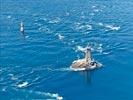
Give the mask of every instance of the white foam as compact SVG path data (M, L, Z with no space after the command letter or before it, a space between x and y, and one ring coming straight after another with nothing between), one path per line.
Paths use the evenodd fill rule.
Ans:
M62 40L65 38L63 35L59 34L58 33L58 37L61 41Z
M84 48L81 46L77 46L77 49L76 50L84 52L82 51L85 51L86 48Z
M39 70L43 71L41 70L53 71L57 71L61 72L64 71L62 72L66 71L70 71L70 68L66 67L62 68L54 68L46 67L48 68L35 69L33 70L35 71L39 71Z
M92 8L96 8L95 4L94 6L93 4Z
M31 94L37 95L40 96L38 95L43 96L45 97L45 100L63 100L63 97L61 96L57 93L52 93L39 91L31 91L33 90L28 91L22 90L22 92L26 93L24 92L29 93L26 95ZM19 91L20 91L20 90L19 89Z
M91 30L92 28L92 26L88 24L89 25L81 25L76 27L77 30Z
M76 50L74 51L80 51L84 52L88 46L84 47L80 46L76 46ZM90 49L93 51L94 49L91 47Z
M71 71L83 71L87 69L85 68L73 68L70 66Z
M63 97L59 97L61 96L57 97L57 100L63 100Z
M11 78L11 80L17 80L18 78L13 75L15 74L8 74Z
M71 14L68 12L66 12L66 16L69 16Z
M49 28L45 26L41 26L38 30L42 32L52 33L52 32Z
M77 22L73 23L77 26L82 24L81 23Z
M24 82L22 83L17 85L17 87L22 88L22 87L26 87L28 84L28 82Z
M102 48L103 44L99 44L97 48L96 49L97 52L102 53L103 51L103 46Z
M83 29L84 27L82 24L81 26L77 26L76 29L77 30Z
M76 41L73 40L70 42L74 43Z
M58 17L54 19L49 21L49 23L53 24L54 23L58 23L62 20Z
M104 24L100 22L99 24L98 22L98 25L103 26Z
M110 54L110 52L103 52L103 54L108 55L106 54Z
M2 90L4 93L6 91L7 87L3 87Z
M42 20L47 21L47 18L43 17Z
M89 30L93 29L92 28L92 26L88 24L89 25L84 26Z
M53 69L53 71L70 71L70 68L60 68L58 69Z
M100 47L104 46L102 45L104 44L99 44Z
M86 16L81 16L82 19L86 18L84 17Z
M29 38L28 34L26 37L25 35L25 38Z
M17 80L18 78L14 76L13 77L12 75L11 80Z
M10 19L11 19L11 15L8 15L7 18Z
M94 16L95 14L96 13L91 13L88 15Z
M116 30L116 31L120 29L120 26L107 25L105 25L105 27L111 29L112 30Z
M56 94L52 93L54 94L50 93L42 93L46 96L50 96L48 97L56 98L56 100L63 100L63 97L61 96L58 95L60 94L54 93ZM46 99L49 100L51 99Z
M94 9L94 12L99 12L101 10L98 9Z
M73 23L75 24L75 28L74 26L75 30L82 31L88 30L92 30L92 26L91 25L87 23L83 24L78 22ZM86 16L81 16L84 18Z

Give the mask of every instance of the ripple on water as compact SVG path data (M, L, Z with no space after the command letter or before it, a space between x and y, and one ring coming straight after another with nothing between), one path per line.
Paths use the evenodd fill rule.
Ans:
M84 24L77 22L76 22L74 26L74 30L81 32L89 31L92 30L92 25L88 24L89 23Z
M98 25L106 28L105 31L111 30L112 31L116 31L120 30L121 27L118 25L106 24L105 24L101 22L99 22Z
M49 20L49 22L47 22L52 24L61 22L61 18L57 17L52 20Z
M52 30L46 26L41 26L37 29L41 32L46 33L52 33Z

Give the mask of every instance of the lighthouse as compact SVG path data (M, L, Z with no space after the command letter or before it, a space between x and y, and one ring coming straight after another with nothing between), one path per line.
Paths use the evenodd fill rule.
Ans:
M24 33L24 25L22 21L20 24L20 32L23 33Z
M93 60L92 61L91 52L91 47L86 47L85 51L84 51L85 53L85 57L83 59L79 59L74 61L73 62L70 67L71 69L76 70L81 70L94 69L102 66L102 64Z
M86 64L90 64L91 62L91 47L87 47L85 51L85 58Z

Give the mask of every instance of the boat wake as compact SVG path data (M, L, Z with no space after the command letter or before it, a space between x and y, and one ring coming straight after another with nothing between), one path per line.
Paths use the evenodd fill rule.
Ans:
M12 96L16 95L16 99L30 99L28 98L32 99L47 100L63 100L63 97L61 96L57 93L53 93L40 91L29 90L21 89L11 88L7 88L3 91L4 90L1 91L0 89L0 91L4 93L8 93L10 91L9 95L11 96L9 97L14 97ZM12 91L14 94L11 94Z
M66 72L71 71L70 68L66 67L62 68L54 68L48 67L46 68L41 68L33 69L33 71L45 71L46 70L52 72L57 72L55 71L60 72L68 71Z

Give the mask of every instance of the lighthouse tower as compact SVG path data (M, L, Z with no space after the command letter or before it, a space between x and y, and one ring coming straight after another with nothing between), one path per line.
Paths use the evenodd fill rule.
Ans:
M20 32L24 33L24 25L22 21L20 24Z
M87 47L85 53L85 60L87 64L90 64L91 62L91 47Z

